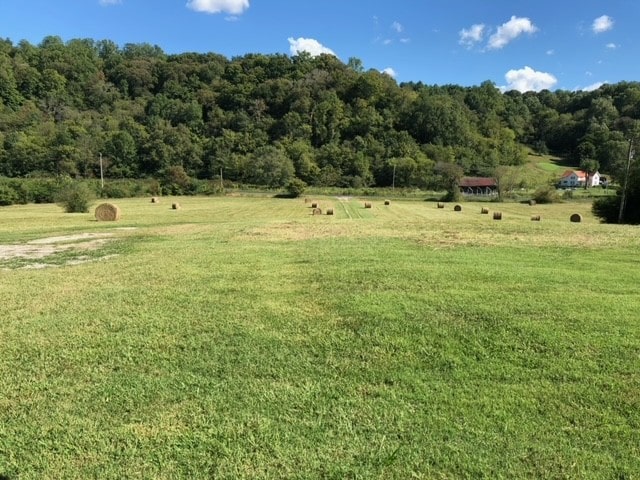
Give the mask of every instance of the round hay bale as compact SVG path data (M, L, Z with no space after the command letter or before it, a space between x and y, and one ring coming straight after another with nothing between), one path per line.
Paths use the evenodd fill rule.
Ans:
M385 200L384 204L385 206L389 206L390 205L390 201L389 200Z
M496 220L502 220L502 213L500 212L494 212L493 215L493 219Z
M539 221L537 222L541 221L541 216L539 215L535 215L531 216L531 221Z
M483 208L485 207L481 208L481 214L487 214L489 213L489 209L487 208Z
M178 203L173 203L172 205L172 209L174 210L178 210L181 209L181 205Z
M328 208L330 209L327 209L326 214L329 215L334 215L334 210L332 208Z
M570 221L573 223L579 223L582 221L582 217L580 214L576 213L572 215L571 214Z
M372 208L372 204L369 202L365 202L364 207L365 208L369 209Z
M317 202L313 202L311 205L311 208L316 209L314 208L318 208L318 204Z
M312 209L312 215L322 215L322 210L320 208L316 207Z
M151 197L151 203L158 204L156 203L160 203L160 201L158 197Z
M120 219L121 215L121 211L119 207L113 204L109 203L104 203L97 206L95 210L95 216L98 221L116 221Z
M458 204L454 206L454 211L458 212L462 211L462 206Z
M309 203L310 201L310 199L305 197L304 199L305 203Z
M528 203L530 206L534 206L536 205L536 201L534 199L530 199Z
M442 203L438 202L437 204L437 208L442 209L444 208L444 203Z

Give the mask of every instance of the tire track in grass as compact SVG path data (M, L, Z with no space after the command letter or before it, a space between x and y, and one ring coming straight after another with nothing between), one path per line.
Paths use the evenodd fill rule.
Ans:
M345 213L349 219L353 219L347 207L349 200L345 198L339 197L338 198L338 199L345 212Z

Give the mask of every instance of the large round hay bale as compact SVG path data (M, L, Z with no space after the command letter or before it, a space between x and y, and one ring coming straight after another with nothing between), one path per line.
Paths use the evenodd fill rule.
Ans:
M537 222L541 221L541 216L539 215L535 215L531 216L531 221L539 221Z
M454 211L458 212L462 211L462 206L458 204L454 206Z
M178 203L173 203L172 205L172 209L174 210L178 210L181 209L181 205Z
M493 215L493 219L496 220L502 220L502 213L500 212L494 212Z
M159 198L154 196L155 197L151 197L151 203L155 203L154 204L160 203L160 202Z
M364 208L370 209L371 207L372 209L372 204L369 202L365 202L364 204Z
M121 215L121 211L119 207L113 204L109 203L104 203L97 206L95 210L95 216L98 221L116 221L120 219Z
M485 207L481 208L481 214L487 214L489 213L489 209L487 208L483 208Z
M579 223L582 221L582 217L580 214L576 213L571 215L570 220L573 223Z
M313 202L311 205L311 208L316 209L314 208L318 208L318 204L317 202Z
M531 206L535 206L536 204L536 200L532 199L530 199L528 203Z
M444 203L438 202L437 204L437 208L442 209L445 207Z
M389 206L390 205L390 201L389 200L385 200L384 204L385 206Z
M312 213L314 215L322 215L322 210L320 208L316 207L317 208L313 208Z
M334 215L334 210L332 208L328 208L330 209L327 209L326 214L329 215Z

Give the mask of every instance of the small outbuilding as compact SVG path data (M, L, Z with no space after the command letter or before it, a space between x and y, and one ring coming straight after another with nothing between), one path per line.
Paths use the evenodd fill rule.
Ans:
M486 177L463 177L459 183L460 192L464 195L495 196L498 192L498 188L496 180L494 178Z

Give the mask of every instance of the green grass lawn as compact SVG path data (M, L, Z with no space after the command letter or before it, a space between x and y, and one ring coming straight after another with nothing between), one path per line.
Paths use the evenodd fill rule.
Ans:
M96 222L90 214L67 214L52 204L0 208L0 265L2 318L0 325L0 479L169 478L352 478L604 478L640 478L640 255L638 227L601 225L591 216L588 202L542 205L463 203L463 212L416 200L373 201L369 210L359 198L318 197L321 209L334 208L334 216L314 216L303 199L180 197L181 210L171 210L169 197L154 206L145 199L118 200L123 219L114 223ZM485 206L503 213L502 222L479 212ZM571 213L581 213L583 223L569 223Z

